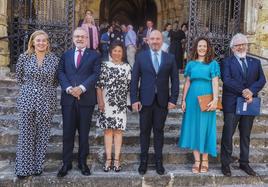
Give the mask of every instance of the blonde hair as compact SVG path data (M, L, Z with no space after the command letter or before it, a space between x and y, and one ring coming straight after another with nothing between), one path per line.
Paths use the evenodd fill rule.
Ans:
M50 51L50 46L49 37L47 33L45 31L41 30L36 30L38 31L33 32L30 37L28 44L28 49L26 51L27 54L30 55L34 53L35 49L33 43L35 42L33 42L35 38L39 35L44 35L47 39L48 45L46 51L46 53L49 53Z

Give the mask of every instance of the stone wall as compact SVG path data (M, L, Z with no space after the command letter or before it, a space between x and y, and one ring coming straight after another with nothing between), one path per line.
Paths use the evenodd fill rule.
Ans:
M247 0L245 14L245 32L248 36L250 40L250 52L254 54L268 58L268 1L266 0Z
M0 76L2 76L6 74L9 70L7 67L9 64L9 52L8 43L8 39L3 39L1 40L0 41ZM4 37L7 36L7 0L0 0L0 37Z
M245 12L244 27L244 31L249 37L251 43L250 46L250 52L254 54L268 58L268 0L245 0ZM158 19L157 28L162 30L165 23L169 22L173 22L178 20L180 24L188 21L189 13L189 0L155 0L156 5L157 9L157 21ZM101 0L75 0L75 25L77 25L79 20L84 17L85 10L91 9L94 13L94 17L98 23L99 19L100 6ZM7 39L3 40L0 40L0 75L8 71L8 66L10 62L9 53L8 40ZM0 0L0 37L7 36L7 16L11 13L7 13L7 0Z

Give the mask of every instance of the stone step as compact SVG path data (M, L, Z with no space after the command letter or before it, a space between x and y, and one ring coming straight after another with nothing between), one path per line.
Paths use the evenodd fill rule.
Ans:
M112 171L107 173L102 171L102 164L96 163L90 163L92 175L90 176L83 176L75 164L73 164L73 169L68 172L68 175L60 179L56 177L58 170L60 166L60 162L47 161L44 165L44 173L40 176L32 176L24 180L18 180L14 173L14 163L0 163L2 168L0 172L1 177L0 180L0 186L6 187L17 186L26 186L37 187L41 186L58 187L72 187L77 186L81 187L85 186L90 187L116 187L114 186L123 187L168 187L195 186L207 186L205 187L213 186L232 187L236 186L251 187L264 186L268 185L268 169L267 164L251 164L252 168L258 173L257 177L249 176L239 168L237 163L231 165L232 177L227 177L223 176L220 170L220 165L216 164L210 164L209 172L204 174L193 174L191 171L192 164L164 164L166 171L165 175L160 176L156 173L153 165L149 165L147 173L143 176L139 175L137 171L138 169L138 164L126 164L122 163L122 170L119 174Z
M180 113L172 113L172 110L169 114L165 124L165 132L171 131L173 130L177 130L181 128L182 118L182 114ZM266 114L262 114L264 115L257 116L254 122L252 133L268 133L268 117ZM17 115L10 114L8 115L0 115L0 127L9 128L9 127L13 128L17 128ZM130 113L128 114L127 123L127 129L132 130L139 130L139 121L138 114L136 113ZM60 115L54 115L51 126L55 128L62 129L62 116ZM218 132L222 132L223 124L222 115L221 113L217 113L217 130ZM92 123L91 125L91 129L96 129L96 117L97 116L93 115ZM175 117L175 115L177 116L179 117Z
M179 148L175 145L165 145L163 149L163 162L167 164L182 164L191 162L193 160L193 156L191 151ZM121 160L126 163L130 162L131 163L139 161L139 157L140 149L138 146L129 146L123 145L121 153ZM268 148L251 148L250 151L250 159L249 159L251 163L268 163ZM99 145L97 146L90 146L90 153L88 159L95 162L103 162L105 156L104 145ZM48 144L48 150L46 155L46 159L51 160L62 160L62 145L54 144ZM14 161L16 153L16 146L4 145L0 145L0 160L7 160ZM149 162L154 164L154 151L153 147L150 147L149 152ZM234 158L239 158L239 147L234 146L233 154ZM220 157L219 159L219 153L217 157L212 157L209 159L211 163L219 163ZM74 151L74 158L77 158L77 146L75 146ZM219 146L218 148L218 154L219 152Z
M14 145L17 143L18 131L17 129L13 128L14 129L8 128L0 128L0 145ZM250 145L251 147L260 148L268 148L268 133L259 133L261 134L252 133L251 136L251 140ZM139 146L140 137L139 136L140 131L131 129L125 131L123 137L123 145ZM94 145L95 146L104 144L103 143L103 131L100 129L94 129L90 131L89 135L89 139L90 145ZM165 132L164 144L167 145L175 145L178 143L179 139L180 133L179 129L175 130L171 131ZM62 145L62 136L63 132L62 129L52 128L51 130L50 143L60 145ZM239 145L240 137L239 139L239 134L240 133L236 132L233 138L233 141L234 145ZM221 139L221 133L217 133L217 144L220 145ZM75 142L77 146L78 144L78 136L76 132L76 138ZM153 133L151 133L151 142L153 142Z
M0 83L0 87L17 87L17 83L16 79L13 79L6 77L6 79L1 78Z

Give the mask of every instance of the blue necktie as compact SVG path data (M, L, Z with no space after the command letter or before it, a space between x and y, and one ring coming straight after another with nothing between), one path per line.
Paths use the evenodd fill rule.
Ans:
M240 59L242 63L243 77L246 78L248 69L245 61L245 58L240 58Z
M153 65L156 73L158 73L159 67L158 54L157 52L154 52Z

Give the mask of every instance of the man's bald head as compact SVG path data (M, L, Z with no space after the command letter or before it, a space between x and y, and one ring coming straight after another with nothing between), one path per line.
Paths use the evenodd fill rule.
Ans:
M158 30L154 30L150 33L149 38L149 39L148 43L150 47L153 51L157 51L161 50L161 49L163 42L163 38L162 33Z

